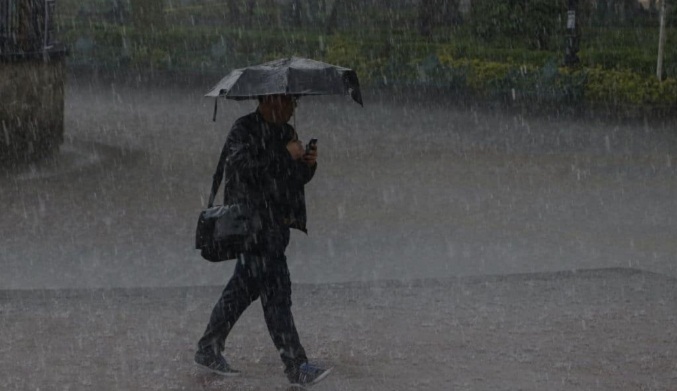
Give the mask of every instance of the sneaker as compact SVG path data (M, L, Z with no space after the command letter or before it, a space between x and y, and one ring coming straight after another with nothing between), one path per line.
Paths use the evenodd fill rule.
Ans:
M298 376L295 382L292 382L293 385L299 385L303 386L316 384L328 376L333 368L326 369L318 367L309 363L305 363L300 365L299 369Z
M240 372L230 367L230 366L225 359L220 353L207 352L200 350L198 350L195 355L194 361L199 367L223 376L237 376Z

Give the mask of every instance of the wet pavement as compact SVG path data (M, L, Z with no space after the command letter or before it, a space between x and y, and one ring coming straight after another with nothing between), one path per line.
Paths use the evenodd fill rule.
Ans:
M676 310L677 184L674 155L677 150L677 129L668 121L620 121L524 115L456 104L447 98L394 96L383 92L365 91L365 108L336 97L303 98L295 122L302 139L319 138L320 168L307 189L310 235L293 234L288 254L294 289L294 311L301 338L313 360L335 366L335 372L316 390L502 390L641 389L674 390L677 386ZM39 164L0 174L0 261L0 388L12 390L69 389L285 390L286 382L257 304L245 313L226 344L229 359L246 374L228 381L199 371L191 364L194 347L233 263L207 264L192 247L196 219L207 198L214 166L231 122L254 108L251 102L221 102L216 123L212 122L213 102L200 96L212 86L200 83L171 87L95 82L83 78L69 82L66 99L66 140L59 155Z
M288 252L293 281L313 283L554 271L606 267L630 267L676 276L677 182L674 155L677 150L677 129L670 121L653 123L520 115L497 110L462 107L443 98L394 96L365 90L365 108L339 97L302 98L295 123L302 139L319 138L320 164L316 177L307 187L310 236L295 232ZM66 97L66 140L58 157L13 173L0 173L0 204L4 210L0 228L0 252L3 264L0 288L181 286L221 284L230 272L231 264L209 265L192 249L196 217L206 202L216 161L231 122L255 108L253 102L220 101L217 121L212 123L213 101L201 96L211 85L196 83L173 88L97 82L83 78L70 81Z
M675 335L677 288L676 279L631 269L606 269L570 272L410 281L359 282L335 284L296 284L294 290L294 313L302 343L313 362L335 367L331 375L312 389L341 391L442 390L674 390L677 386L677 339ZM0 291L0 388L7 390L195 390L265 391L289 389L280 361L263 322L261 306L256 303L240 318L226 344L226 355L232 365L244 372L238 378L224 378L201 370L192 363L196 340L200 336L220 287Z

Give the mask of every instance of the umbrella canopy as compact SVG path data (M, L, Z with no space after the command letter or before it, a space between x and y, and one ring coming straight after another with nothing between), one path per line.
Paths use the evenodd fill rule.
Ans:
M358 78L354 70L309 59L292 57L234 70L225 77L205 96L214 98L223 97L236 100L253 99L261 96L278 94L297 95L295 96L346 94L351 96L358 103L363 105Z

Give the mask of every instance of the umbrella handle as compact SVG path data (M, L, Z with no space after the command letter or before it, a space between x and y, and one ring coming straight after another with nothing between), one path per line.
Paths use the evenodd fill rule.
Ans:
M215 98L215 102L213 116L213 122L216 122L217 107L218 99L218 98L219 97Z

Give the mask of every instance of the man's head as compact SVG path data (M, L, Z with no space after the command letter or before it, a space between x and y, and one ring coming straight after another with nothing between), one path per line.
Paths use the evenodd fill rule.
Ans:
M291 95L278 94L276 95L259 96L259 111L267 122L271 123L280 124L287 123L292 116L296 105L296 97Z

